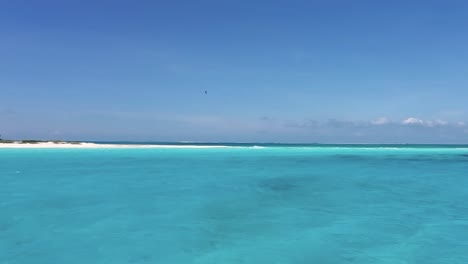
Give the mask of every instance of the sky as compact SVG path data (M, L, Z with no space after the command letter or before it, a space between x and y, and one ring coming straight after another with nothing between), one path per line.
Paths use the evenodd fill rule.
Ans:
M245 142L392 143L468 143L468 1L340 1L336 0L296 1L239 1L227 0L174 1L0 0L0 133L3 138L82 140Z

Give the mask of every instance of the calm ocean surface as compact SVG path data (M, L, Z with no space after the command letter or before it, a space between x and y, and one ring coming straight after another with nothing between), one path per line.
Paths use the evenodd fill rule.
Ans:
M0 149L0 264L165 263L273 263L284 264L379 263L399 264L408 263L468 263L468 146L295 146L267 145L263 147L235 144L231 148L173 149Z

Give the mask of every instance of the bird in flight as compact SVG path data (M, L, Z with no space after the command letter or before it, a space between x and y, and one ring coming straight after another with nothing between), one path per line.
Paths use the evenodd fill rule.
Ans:
M208 93L205 89L204 93L205 91L205 94L209 94Z

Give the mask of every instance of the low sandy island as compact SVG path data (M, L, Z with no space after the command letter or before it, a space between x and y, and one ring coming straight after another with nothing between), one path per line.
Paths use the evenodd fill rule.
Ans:
M133 144L103 144L80 142L76 143L60 142L49 142L27 143L23 143L17 142L15 143L0 143L0 149L3 148L231 148L231 146L219 146L221 145L213 146L189 145L155 145Z

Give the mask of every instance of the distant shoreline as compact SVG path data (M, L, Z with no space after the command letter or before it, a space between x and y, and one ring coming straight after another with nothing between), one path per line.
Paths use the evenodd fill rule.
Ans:
M218 145L203 146L201 145L168 145L160 144L162 145L140 144L116 144L94 143L87 142L69 141L48 141L26 140L0 140L0 148L25 148L29 149L38 148L230 148L230 146Z
M452 149L459 148L468 149L468 144L348 144L325 144L315 143L303 144L281 143L226 143L178 142L123 142L111 141L107 142L103 141L88 142L84 141L65 141L51 140L47 141L41 140L0 140L0 149L11 148L23 148L27 149L40 148L99 148L104 149L108 148L115 149L123 148L146 149L155 149L159 148L172 149L195 149L228 148L289 148L315 148L320 149L324 148L331 149L339 148L346 149L419 149L446 148Z

